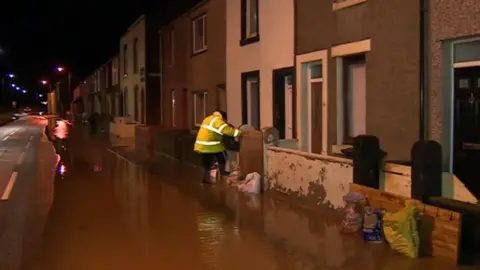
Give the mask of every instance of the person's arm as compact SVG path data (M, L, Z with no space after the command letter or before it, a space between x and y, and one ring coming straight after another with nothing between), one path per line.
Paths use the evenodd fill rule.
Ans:
M218 129L221 134L224 135L232 137L237 137L241 135L241 131L240 130L233 127L233 126L226 123L222 120L223 121L220 121Z

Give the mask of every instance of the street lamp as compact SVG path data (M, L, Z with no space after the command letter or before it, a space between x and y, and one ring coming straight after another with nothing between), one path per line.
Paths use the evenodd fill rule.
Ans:
M25 90L21 91L25 94L28 92Z
M16 86L16 88L15 86L16 90L20 90L20 87Z
M11 87L15 88L16 86L16 84L10 84Z
M57 96L57 101L59 102L60 108L60 113L62 116L63 112L63 104L61 101L60 85L60 82L57 82L56 86ZM71 81L72 77L71 70L68 70L67 74L68 76L68 95L70 95L71 90L72 92ZM65 70L65 68L61 66L57 66L55 70L59 73L63 73Z

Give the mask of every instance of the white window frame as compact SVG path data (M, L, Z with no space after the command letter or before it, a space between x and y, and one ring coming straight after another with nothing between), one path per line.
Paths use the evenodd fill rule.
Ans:
M246 4L245 10L246 14L245 15L245 31L246 31L245 35L246 39L251 38L258 36L259 29L258 28L259 24L258 22L259 18L258 3L259 0L245 0L245 6ZM257 29L255 32L251 32L252 27L251 22L251 16L254 16L251 11L252 1L255 1L254 5L255 4L257 8L256 15L256 24Z
M197 92L193 94L193 101L194 119L194 123L196 127L200 127L204 118L206 117L207 106L207 102L208 94L205 90L204 92ZM198 119L197 118L197 113L196 115L197 109L197 96L199 95L203 95L203 116Z
M203 15L197 18L192 21L192 48L193 53L199 53L204 51L207 50L206 25L207 17L207 16L206 14ZM197 34L196 29L197 31L197 23L202 23L203 27L203 46L200 48L196 48L196 44Z
M296 56L296 77L299 78L295 81L297 90L296 93L296 136L299 141L300 150L308 152L312 152L312 143L311 132L312 128L311 121L311 103L312 99L311 92L311 83L316 81L318 82L322 81L322 98L323 102L322 107L322 154L327 154L328 134L327 127L328 129L328 90L328 54L327 50L321 50ZM322 68L322 78L311 80L310 65L315 62L321 62ZM305 125L305 119L307 120Z
M343 58L352 55L357 54L368 53L371 49L371 39L367 39L365 40L357 41L349 43L337 45L331 48L331 56L335 58L336 64L336 71L337 75L336 79L337 105L337 134L336 141L337 145L333 146L333 152L335 153L344 147L343 143L344 139L344 112L343 108L344 104L343 89L344 85Z

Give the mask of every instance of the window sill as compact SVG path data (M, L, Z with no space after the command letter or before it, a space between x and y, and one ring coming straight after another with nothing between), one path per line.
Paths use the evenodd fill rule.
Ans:
M367 2L367 0L337 0L338 2L333 3L333 11L335 11L347 8L353 6L361 4Z
M244 46L254 43L258 42L260 41L260 37L261 36L258 35L248 38L240 40L240 42L239 42L241 47Z
M200 50L194 51L193 51L191 56L193 57L204 53L208 51L208 49L206 46L205 48Z

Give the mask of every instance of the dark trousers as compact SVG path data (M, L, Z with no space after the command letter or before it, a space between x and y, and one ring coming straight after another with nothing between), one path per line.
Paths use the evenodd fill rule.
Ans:
M219 166L220 174L223 175L221 176L229 174L226 172L226 155L223 151L219 153L201 153L202 158L203 176L202 181L207 182L205 181L209 181L211 168L215 161L217 161Z

